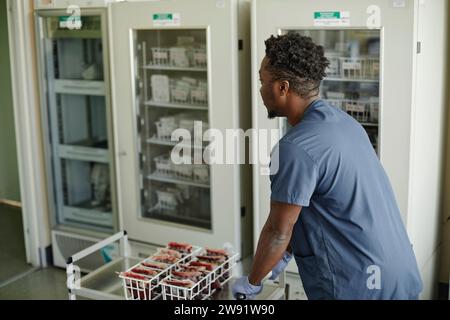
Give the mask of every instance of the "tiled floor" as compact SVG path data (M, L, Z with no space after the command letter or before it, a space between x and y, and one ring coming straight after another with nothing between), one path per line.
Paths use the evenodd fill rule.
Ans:
M68 292L66 288L66 275L65 270L53 268L43 269L37 270L28 275L1 288L0 289L0 299L15 300L66 300L68 297Z
M28 271L33 268L26 263L25 245L24 242L24 234L22 224L22 219L21 210L2 205L0 205L0 287L9 279L17 275Z

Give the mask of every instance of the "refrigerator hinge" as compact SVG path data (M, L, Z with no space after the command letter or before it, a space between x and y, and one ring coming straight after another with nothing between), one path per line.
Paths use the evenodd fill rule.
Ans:
M142 130L142 120L140 116L138 114L137 116L137 128L138 134L140 134Z
M142 171L144 169L144 165L146 161L146 156L142 154L141 153L139 158L140 160L140 170Z
M417 44L417 54L420 54L421 52L422 45L420 41L418 41Z
M243 50L244 46L243 45L243 41L244 40L240 39L238 41L238 49L239 51Z
M141 204L144 204L146 199L146 192L145 190L141 190Z
M241 207L241 216L243 219L246 215L246 207L244 206L245 207Z

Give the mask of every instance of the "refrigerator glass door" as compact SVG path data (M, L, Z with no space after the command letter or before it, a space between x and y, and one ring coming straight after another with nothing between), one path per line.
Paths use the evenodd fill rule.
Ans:
M124 228L128 231L130 239L162 245L172 241L187 242L203 246L221 247L228 242L236 248L241 247L241 222L243 218L240 195L240 174L238 165L227 164L224 153L226 129L239 129L239 79L238 75L239 47L236 1L224 1L220 3L208 0L171 0L163 1L118 2L111 5L111 10L114 57L114 86L115 116L120 122L117 128L118 167L120 175L120 202ZM206 157L214 147L209 140L218 141L216 161L210 162L211 158ZM180 164L176 155L185 156L184 164ZM215 133L208 138L208 129Z
M206 29L178 29L176 30L136 30L134 37L136 41L135 51L139 57L135 60L138 80L136 96L139 104L136 108L140 125L137 127L140 146L141 165L140 170L143 182L141 210L141 218L165 221L211 230L210 179L210 167L201 160L206 145L202 141L203 133L209 126L208 69ZM176 130L182 130L187 135L180 140L171 137ZM172 159L172 155L183 155L185 159L182 164ZM184 149L178 153L174 147L180 143ZM200 160L194 164L194 154L200 155Z
M314 42L324 47L325 55L330 60L326 78L322 81L321 92L321 98L355 118L365 129L374 148L378 151L379 106L380 88L380 30L357 29L337 30L283 30L281 33L296 32L304 36L311 37Z
M45 68L43 86L47 92L46 99L47 109L43 111L46 130L49 138L49 146L51 162L52 186L55 200L56 224L103 232L112 232L115 226L112 207L111 172L108 129L109 105L108 89L105 80L105 64L104 39L105 14L93 13L83 16L79 19L72 19L61 13L45 11L38 13L41 36L40 55L42 64Z

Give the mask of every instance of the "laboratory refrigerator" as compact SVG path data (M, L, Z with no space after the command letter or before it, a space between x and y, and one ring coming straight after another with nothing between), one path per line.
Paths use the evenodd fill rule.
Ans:
M251 111L250 88L250 40L250 1L170 0L153 2L122 2L111 5L111 31L113 46L114 66L113 70L115 118L120 120L117 126L117 143L121 216L122 224L132 240L152 244L163 245L171 241L187 242L195 245L215 247L231 246L244 257L252 251L252 225L251 168L247 165L234 164L209 163L207 156L210 143L201 138L209 129L221 131L225 137L225 129L246 129L250 127ZM191 149L182 155L188 157L186 164L178 164L171 156L175 146L180 144L178 139L172 140L172 134L176 128L193 135L181 142ZM243 145L240 141L235 148L240 150Z
M269 120L259 92L258 70L265 53L264 41L271 36L294 32L309 37L322 46L330 64L320 90L321 98L355 118L365 130L391 182L403 219L422 268L436 247L434 228L430 226L429 231L419 230L419 226L436 224L439 216L438 201L433 193L439 193L439 164L441 156L442 126L440 119L444 110L442 82L437 82L444 75L444 36L439 36L444 28L446 7L445 1L385 0L338 1L326 0L311 1L303 0L254 0L252 7L252 122L255 129L277 129L280 137L290 128L285 119ZM254 197L254 244L258 242L258 237L270 211L270 183L266 163L258 163L253 169ZM425 102L425 86L435 82L436 94L432 103ZM420 191L426 181L433 192ZM289 266L289 271L297 273L297 267L293 261ZM423 216L424 209L431 215L429 220ZM437 167L422 167L433 162ZM418 210L414 203L423 209Z
M68 257L118 230L118 218L116 201L111 102L110 91L108 27L107 7L90 8L80 8L81 15L74 18L60 2L54 1L39 1L35 12L36 28L36 39L41 107L41 120L46 162L46 181L51 220L52 246L54 264L63 268ZM87 269L96 267L103 262L100 256L90 258L85 265ZM58 8L58 3L61 9L41 9L47 7Z

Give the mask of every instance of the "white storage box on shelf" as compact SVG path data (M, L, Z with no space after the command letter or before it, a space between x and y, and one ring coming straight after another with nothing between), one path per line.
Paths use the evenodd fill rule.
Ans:
M342 57L340 53L336 51L327 51L326 50L325 55L328 59L330 63L330 64L326 71L327 77L339 77L340 75L340 62L339 58Z
M170 102L171 99L169 83L170 83L169 78L168 76L164 75L152 75L151 78L152 100L156 102L163 102L165 103Z
M352 58L348 57L339 57L340 63L340 67L341 77L345 79L366 79L370 80L379 78L380 65L379 64L379 58L367 57Z
M193 49L193 65L194 67L203 68L207 67L207 54L206 49Z
M345 93L341 92L326 91L326 101L331 105L339 109L343 109L342 102L345 98Z
M172 164L172 170L175 176L179 178L186 179L192 179L193 173L193 166L190 164Z
M327 97L334 97L324 99L331 105L342 110L352 116L358 121L363 122L377 123L379 115L379 97L371 97L367 99L354 100L339 98L338 95L334 96L327 93ZM342 98L344 95L342 93Z
M156 190L157 198L157 202L156 209L165 210L173 210L177 209L178 206L182 199L181 191L180 191L176 189L169 189L167 190Z
M174 80L176 81L171 81L170 90L171 103L182 104L188 104L190 101L190 95L191 87L189 83L182 81Z
M165 117L161 118L155 123L156 129L156 137L161 140L171 140L172 132L178 128L177 118L173 116L171 117Z
M186 48L178 47L172 47L174 48L170 48L170 64L173 66L186 68L190 66L189 61L188 52Z
M154 158L155 165L156 169L155 172L159 174L166 175L172 175L173 173L172 163L169 155L161 155Z
M153 65L165 66L169 66L170 64L169 49L165 48L157 47L153 48L151 48L152 54L152 61Z
M208 104L207 87L207 83L202 81L200 81L198 86L192 89L191 92L191 103L195 105L206 105Z
M346 112L360 122L368 122L369 118L369 114L370 110L367 103L365 102L360 101L356 100L342 100L342 110Z
M172 132L176 129L176 126L171 126L165 125L160 122L156 122L155 124L156 128L156 137L161 140L170 140Z
M163 117L158 120L155 124L156 128L156 138L162 140L171 140L172 133L177 129L184 129L190 132L192 138L194 131L195 126L201 124L202 129L202 133L209 128L208 123L204 122L202 116L196 113L182 113L178 114L168 117ZM201 144L202 136L197 137Z

